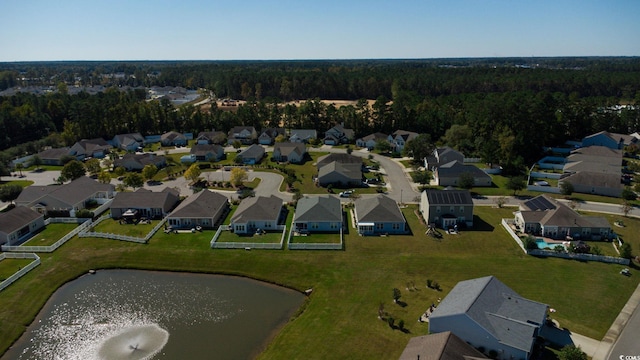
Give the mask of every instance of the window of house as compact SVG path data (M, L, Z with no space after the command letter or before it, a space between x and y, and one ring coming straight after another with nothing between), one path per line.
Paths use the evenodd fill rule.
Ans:
M439 213L441 212L441 207L439 206L436 207L436 212Z
M464 213L464 207L461 206L460 209L460 213Z
M317 223L312 223L311 226L312 229L317 229L319 228L319 224Z
M395 230L399 230L400 228L400 224L398 223L393 223L392 227L394 231Z
M384 224L380 223L376 223L375 226L376 230L382 230L384 228Z

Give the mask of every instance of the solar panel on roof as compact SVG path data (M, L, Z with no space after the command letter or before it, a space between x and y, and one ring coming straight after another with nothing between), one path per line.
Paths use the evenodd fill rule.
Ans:
M542 210L556 209L558 207L550 201L546 197L542 196L539 196L525 202L525 206L529 208L529 209L533 211Z

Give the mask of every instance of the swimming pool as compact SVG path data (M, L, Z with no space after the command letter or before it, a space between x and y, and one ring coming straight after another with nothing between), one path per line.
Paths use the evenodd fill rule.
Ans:
M539 249L554 249L557 245L563 246L562 244L558 243L547 243L544 239L538 238L536 239L536 243Z

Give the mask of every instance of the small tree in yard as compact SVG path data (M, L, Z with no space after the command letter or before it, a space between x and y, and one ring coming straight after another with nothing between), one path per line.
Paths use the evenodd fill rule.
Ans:
M626 242L624 242L620 247L619 252L620 250L620 255L622 258L626 258L628 259L632 257L632 249L630 244Z
M632 210L633 206L628 201L624 201L622 205L621 206L621 210L623 213L625 217L627 217L629 212Z
M193 164L185 171L184 175L185 179L186 179L192 182L196 182L199 178L201 174L201 170L198 165L199 164Z
M526 188L526 184L524 178L520 177L521 176L517 176L515 177L511 177L505 185L507 189L512 190L513 190L513 196L516 196L517 192Z
M393 288L393 295L394 303L397 303L398 301L401 297L401 293L399 289L395 288Z
M558 360L587 360L587 355L580 348L573 345L564 346L558 354Z
M111 178L110 174L106 171L103 171L98 174L98 180L99 182L104 184L108 184L111 182Z
M621 195L622 199L629 201L632 201L636 199L637 197L636 193L634 191L627 187L625 187L622 191Z
M156 165L152 164L147 164L142 170L142 174L145 180L148 181L152 180L154 176L158 173L158 169Z
M43 160L38 155L34 155L31 159L31 165L36 167L36 170L40 170L40 166L43 164Z
M135 188L139 188L143 186L144 182L143 176L137 173L130 173L125 176L123 180L123 184L129 187Z
M77 179L86 174L86 170L84 164L77 160L73 160L64 165L61 171L61 175L64 179L69 180L73 180Z
M572 183L567 181L564 181L559 184L560 189L560 193L565 196L570 196L574 191L574 187Z
M94 176L100 173L101 169L100 160L95 158L94 158L87 161L86 160L85 167L87 171L88 171L90 175Z
M8 184L0 186L0 201L7 202L12 202L19 196L23 189L22 186L15 184Z
M468 172L465 172L460 175L458 183L459 187L463 189L471 189L474 185L475 181L473 176L474 175Z
M242 185L244 181L248 180L248 175L246 171L244 169L240 168L233 168L231 171L230 180L231 184L236 188Z

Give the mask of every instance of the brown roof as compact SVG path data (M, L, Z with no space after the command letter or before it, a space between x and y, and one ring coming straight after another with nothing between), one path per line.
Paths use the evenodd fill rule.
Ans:
M459 360L488 359L483 354L451 332L445 332L411 338L400 357L399 360Z

